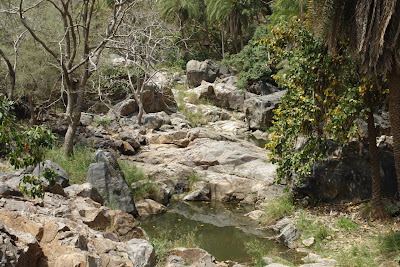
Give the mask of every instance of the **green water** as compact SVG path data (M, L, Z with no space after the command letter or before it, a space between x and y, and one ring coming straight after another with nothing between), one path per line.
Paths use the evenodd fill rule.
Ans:
M272 251L280 257L296 263L301 256L283 246L266 238L274 234L264 230L256 229L260 227L243 215L252 209L235 205L226 205L219 203L193 202L185 202L175 201L170 204L168 212L142 221L141 225L151 238L166 238L173 241L179 239L192 235L196 245L212 254L217 260L222 261L230 260L242 263L251 263L252 257L248 251L247 247L249 243L261 243L266 256Z

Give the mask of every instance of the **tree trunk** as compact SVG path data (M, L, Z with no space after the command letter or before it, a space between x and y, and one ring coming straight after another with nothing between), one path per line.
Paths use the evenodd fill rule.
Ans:
M385 219L387 216L382 201L382 181L380 173L380 166L377 146L376 145L376 131L374 118L373 113L373 108L371 96L371 92L367 92L366 97L366 104L370 111L368 114L367 125L368 123L368 136L369 158L369 162L371 175L372 189L373 219Z
M32 94L30 94L28 98L29 104L30 116L30 120L29 122L31 126L36 125L37 122L36 117L35 107Z
M14 96L15 82L15 72L13 67L9 60L1 49L0 50L0 55L3 59L7 67L9 73L10 79L10 90L8 94L8 96L9 100L13 100Z
M399 68L395 65L392 71L389 76L389 87L390 91L389 96L389 114L390 118L391 130L393 138L393 147L395 166L397 179L398 191L397 196L400 197L400 75Z
M210 45L209 33L208 24L208 20L206 10L205 0L202 0L201 2L202 6L203 16L205 32L205 42L208 44L206 45Z
M73 90L69 89L67 93L68 99L67 107L66 112L68 124L68 128L65 137L65 141L64 143L66 155L69 157L73 155L74 140L78 126L80 122L81 112L83 101L83 93L81 85L77 82L73 82ZM75 97L77 98L75 102Z

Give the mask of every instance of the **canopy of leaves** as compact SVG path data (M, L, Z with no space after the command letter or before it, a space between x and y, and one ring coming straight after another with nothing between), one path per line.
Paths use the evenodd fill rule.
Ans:
M283 98L280 107L276 109L274 117L275 121L272 130L272 139L267 146L272 151L273 161L279 164L278 173L278 179L298 177L303 178L311 174L313 165L322 160L327 146L327 141L331 139L343 143L358 134L356 119L365 115L363 96L365 86L358 75L357 68L345 49L334 55L330 54L324 42L315 37L301 22L296 20L289 23L282 23L271 29L271 36L265 39L264 42L276 62L285 62L283 69L274 77L280 87L287 89L287 93Z

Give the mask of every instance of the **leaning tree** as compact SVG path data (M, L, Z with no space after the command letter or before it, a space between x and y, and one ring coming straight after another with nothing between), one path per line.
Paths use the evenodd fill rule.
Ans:
M393 138L393 146L396 169L398 188L400 194L400 37L400 1L396 0L310 0L310 12L312 25L315 31L322 35L327 42L333 52L335 52L340 40L348 40L353 51L359 60L360 70L365 74L371 77L389 78L389 110L391 127ZM372 176L376 176L380 183L379 169L372 169ZM380 186L376 182L375 186Z

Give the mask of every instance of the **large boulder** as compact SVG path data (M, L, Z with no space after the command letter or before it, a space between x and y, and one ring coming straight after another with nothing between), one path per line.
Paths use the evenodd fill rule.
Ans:
M138 111L138 106L135 100L133 99L126 99L121 102L117 103L112 109L113 112L120 116L127 116L133 113Z
M167 74L163 73L156 73L151 80L144 85L142 99L144 110L148 113L152 113L164 111L169 114L173 113L177 111L177 104L170 86L170 82Z
M187 76L187 80L189 87L196 87L200 85L203 80L209 82L214 82L217 76L219 70L219 66L213 62L209 60L208 60L201 62L194 60L192 60L187 63L186 70Z
M247 122L250 129L257 129L264 130L268 129L271 125L273 116L273 110L279 106L281 98L285 95L286 91L285 89L284 91L280 91L269 95L261 96L254 96L249 98L244 101L244 110Z
M137 215L137 212L131 191L125 180L124 175L120 170L120 166L114 156L109 152L105 152L100 150L96 152L95 159L97 163L91 163L88 169L86 180L94 187L96 188L104 200L104 204L111 207L119 209L130 214Z
M371 177L369 162L368 145L355 141L344 147L341 147L331 142L328 152L329 157L321 163L317 164L313 167L312 175L303 180L301 183L296 183L294 190L299 198L308 196L319 201L339 203L344 200L351 201L367 199L372 197ZM391 197L395 196L397 192L397 183L393 152L390 145L383 140L380 141L378 149L380 168L380 172L382 176L382 192L384 196Z
M167 210L166 206L163 205L151 199L143 199L136 204L136 207L140 216L143 217L147 217L147 216L159 214L164 212Z
M245 96L244 92L240 91L235 85L227 83L216 83L214 87L215 100L215 104L220 107L228 109L236 110L240 111L243 109L243 105L245 100Z

